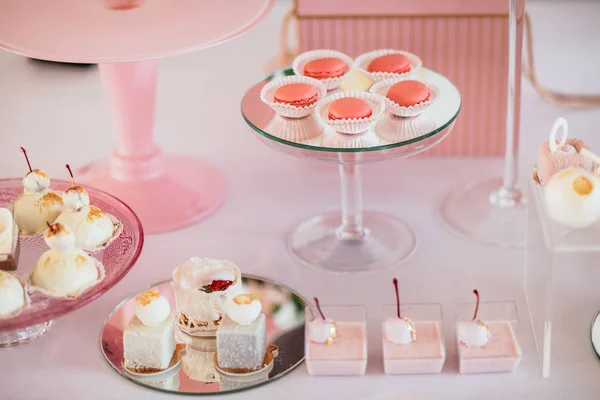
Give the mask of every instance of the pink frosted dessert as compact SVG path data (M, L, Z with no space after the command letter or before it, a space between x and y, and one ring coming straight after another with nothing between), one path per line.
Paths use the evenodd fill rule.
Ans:
M515 370L521 361L522 354L510 322L506 321L492 321L486 323L490 332L490 336L489 340L485 345L480 347L470 346L460 342L457 337L457 351L460 374L503 372L511 372ZM471 322L459 322L457 325L457 332L467 324Z
M592 173L593 168L593 163L582 154L580 152L582 148L588 149L586 144L580 139L567 139L565 143L557 148L554 152L551 150L549 141L546 142L539 148L536 166L537 177L540 184L545 186L556 173L568 168L580 168Z
M314 298L321 317L306 323L305 356L308 373L314 376L356 376L365 374L367 361L367 350L366 323L362 321L333 321L325 317L316 298Z
M487 323L477 319L480 302L479 291L474 290L477 300L474 314L472 320L457 322L456 329L457 353L460 374L503 372L511 372L515 370L520 362L522 354L512 327L509 321L492 321Z
M443 343L441 331L438 323L434 321L419 321L414 323L414 327L417 333L417 339L411 343L405 344L397 344L390 341L386 338L385 331L383 337L383 356L385 373L389 375L408 374L417 374L440 373L445 361L445 349Z

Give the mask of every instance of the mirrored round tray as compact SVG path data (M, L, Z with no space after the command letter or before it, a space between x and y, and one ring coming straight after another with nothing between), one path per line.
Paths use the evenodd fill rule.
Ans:
M376 146L352 148L333 148L320 146L324 136L337 134L329 127L324 127L313 114L299 119L282 118L260 98L260 91L271 79L294 74L290 68L278 71L255 85L246 92L241 103L242 115L259 140L273 148L291 155L327 161L338 164L341 182L341 211L315 216L297 225L288 236L287 247L292 256L304 266L335 273L351 273L374 272L384 269L398 266L413 255L417 246L417 238L410 227L397 217L377 211L363 211L361 164L413 156L434 147L450 134L461 107L461 98L458 89L443 75L424 68L417 71L415 77L436 86L439 91L436 101L415 118L399 118L386 111L371 131L362 133L378 137L380 142ZM319 135L310 140L299 142L287 140L298 136L299 131L304 138ZM395 139L392 143L382 137Z
M106 292L122 279L130 270L136 262L141 252L144 241L143 229L137 216L128 206L118 199L102 191L86 186L92 204L112 215L123 223L123 230L120 236L102 251L91 255L103 263L106 275L103 280L74 299L64 299L50 298L39 293L31 294L31 306L14 317L0 320L0 346L10 346L36 339L48 329L54 319L81 308ZM9 272L23 279L27 279L41 254L48 249L42 236L25 236L21 235L19 239L20 249L17 270ZM0 180L0 207L9 207L23 191L22 178ZM52 180L51 189L64 190L71 186L69 181Z
M106 320L100 336L101 351L111 367L124 378L142 386L164 392L192 395L206 395L237 392L257 387L281 378L299 366L304 359L304 310L308 302L294 290L265 278L243 274L243 289L256 294L260 297L267 320L267 343L274 350L273 357L267 365L259 371L238 376L219 371L215 366L214 359L217 350L215 337L193 337L176 328L175 336L178 343L178 350L180 357L174 357L168 370L152 374L139 374L125 369L123 365L123 332L135 313L135 297L144 290L129 297L118 304ZM168 299L171 305L171 309L175 311L175 304L172 281L168 280L152 286Z
M600 359L600 310L594 317L591 326L591 330L590 334L591 336L591 341L593 349L598 358Z

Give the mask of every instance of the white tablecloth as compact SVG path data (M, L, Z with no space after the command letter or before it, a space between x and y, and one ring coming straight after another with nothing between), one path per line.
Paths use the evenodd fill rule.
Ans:
M575 269L565 275L558 303L575 323L576 343L557 333L551 379L542 380L530 329L522 285L524 253L469 244L441 230L435 222L435 203L444 191L462 183L502 173L502 161L494 159L415 159L391 161L365 167L365 205L402 216L417 232L420 247L415 257L399 268L368 277L332 276L305 269L292 261L284 247L283 237L298 220L340 206L336 166L293 158L260 144L239 114L239 102L246 88L261 79L264 62L277 52L280 20L290 5L279 1L270 17L250 33L234 41L199 53L161 61L156 118L156 140L167 152L187 152L220 166L230 181L230 195L225 205L210 220L171 234L149 236L137 266L114 289L90 305L57 321L54 328L34 343L0 351L0 399L159 399L167 396L137 386L118 376L104 361L99 349L99 333L106 316L121 299L152 283L169 278L173 268L187 256L197 255L235 260L245 272L264 275L294 287L308 297L319 295L324 303L368 303L370 315L369 364L365 378L315 378L307 376L304 365L284 379L252 391L220 398L271 399L523 399L597 399L600 395L600 363L592 351L587 334L593 315L586 310L600 308L600 293L594 290L598 277L582 276ZM78 166L109 154L115 144L109 112L96 69L74 69L33 63L17 55L0 52L0 170L3 177L22 176L26 167L18 146L27 147L34 167L42 167L53 177L65 177L64 163ZM540 80L564 91L600 92L599 3L566 2L545 4L533 2L529 5L534 24L537 63ZM407 283L402 297L416 301L442 302L446 310L448 358L442 375L394 377L382 375L378 304L393 302L390 284L392 275ZM452 305L460 301L472 301L472 288L477 287L486 300L516 300L521 321L519 332L525 358L514 374L459 376L451 342ZM556 116L568 117L572 134L583 138L597 150L600 146L600 111L561 110L540 100L527 82L523 84L522 173L527 178L539 143L544 140ZM566 332L571 327L555 322L555 330Z

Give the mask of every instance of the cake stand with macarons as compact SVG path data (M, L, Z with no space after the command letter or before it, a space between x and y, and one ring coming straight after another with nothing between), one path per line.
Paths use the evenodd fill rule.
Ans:
M335 273L371 272L397 266L413 254L417 246L417 239L411 228L396 216L378 211L364 211L361 168L363 164L413 156L437 145L450 133L460 110L461 98L457 88L444 76L422 67L419 57L407 52L395 50L380 50L362 55L355 60L340 52L329 50L317 50L298 55L291 68L280 70L250 88L242 99L241 108L244 119L262 142L275 149L291 155L337 163L340 172L342 198L340 211L312 217L296 226L287 239L287 247L292 256L303 265Z

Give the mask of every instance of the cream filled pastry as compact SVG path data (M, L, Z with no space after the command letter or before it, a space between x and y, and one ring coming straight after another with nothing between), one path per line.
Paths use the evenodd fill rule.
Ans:
M49 189L50 184L50 180L48 176L44 171L37 169L32 169L25 149L21 148L25 156L29 168L29 172L23 179L23 184L24 192L14 201L14 209L15 221L21 233L28 235L34 235L42 233L46 229L47 223L53 223L61 212L63 208L63 200L59 195Z
M135 313L138 319L146 326L155 326L159 325L167 319L171 312L170 304L167 299L163 296L155 289L150 289L136 297L136 306Z
M336 323L329 319L327 319L321 310L319 302L317 298L314 298L319 313L322 318L316 318L309 323L308 330L308 339L315 343L325 344L329 344L333 343L337 335Z
M262 305L258 296L254 294L241 294L229 299L226 304L225 310L230 319L239 325L248 325L254 321L260 314L262 310Z
M109 215L97 207L90 205L89 195L85 189L81 186L73 185L64 194L64 201L65 209L58 217L56 221L68 226L73 232L75 236L75 246L85 250L93 251L107 243L113 236L115 229L112 221ZM70 167L67 165L70 173L71 173Z
M75 297L84 290L98 281L101 277L96 262L85 252L75 247L75 236L69 228L60 223L55 223L49 226L44 236L45 241L50 249L41 255L31 277L32 284L36 287L43 290L56 297Z
M19 280L14 276L6 272L0 270L0 317L4 317L20 310L25 306L25 291Z

